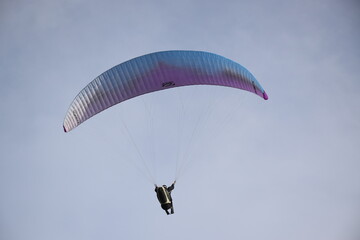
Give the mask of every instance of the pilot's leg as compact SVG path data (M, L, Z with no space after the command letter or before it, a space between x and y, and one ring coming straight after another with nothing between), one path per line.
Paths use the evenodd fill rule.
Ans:
M172 205L171 210L171 214L174 214L174 209Z
M165 210L167 214L168 216L169 214L168 210Z

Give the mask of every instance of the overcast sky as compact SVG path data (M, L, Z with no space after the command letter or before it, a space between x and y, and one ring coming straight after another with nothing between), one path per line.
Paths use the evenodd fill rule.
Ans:
M8 240L119 239L184 239L355 240L360 238L360 96L360 3L354 0L244 1L86 1L82 0L56 1L41 0L25 1L0 0L0 127L0 239ZM96 116L69 133L63 133L62 123L71 101L84 86L104 71L131 58L157 51L178 49L208 51L227 57L241 64L251 71L269 95L269 100L265 101L253 94L230 88L196 87L165 91L140 97L118 105ZM189 158L190 164L185 166L173 193L175 214L167 217L157 201L152 183L141 173L146 170L138 154L143 157L158 184L170 184L175 178L177 156L180 164Z

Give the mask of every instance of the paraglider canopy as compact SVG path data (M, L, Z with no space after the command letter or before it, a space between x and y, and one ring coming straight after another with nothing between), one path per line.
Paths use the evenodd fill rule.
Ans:
M268 99L267 94L252 74L245 68L239 64L226 58L212 53L196 51L166 51L153 53L138 57L113 67L96 78L85 87L75 98L70 106L65 118L63 126L65 133L76 127L86 120L100 112L116 104L137 96L148 93L176 87L195 85L214 85L231 87L240 89L254 93L266 100Z

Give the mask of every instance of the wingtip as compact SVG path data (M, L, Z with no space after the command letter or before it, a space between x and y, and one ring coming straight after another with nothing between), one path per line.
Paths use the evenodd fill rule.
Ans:
M264 90L263 95L264 100L268 100L268 96Z
M63 124L63 129L66 134L67 131L64 125Z

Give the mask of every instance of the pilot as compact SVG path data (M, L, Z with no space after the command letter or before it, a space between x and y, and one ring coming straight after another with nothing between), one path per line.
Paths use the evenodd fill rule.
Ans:
M171 192L174 188L176 181L174 181L174 183L170 186L168 187L165 185L158 187L155 183L155 191L157 195L158 201L160 202L162 209L164 209L168 215L170 214L168 210L170 209L172 214L174 213L173 204L171 194Z

